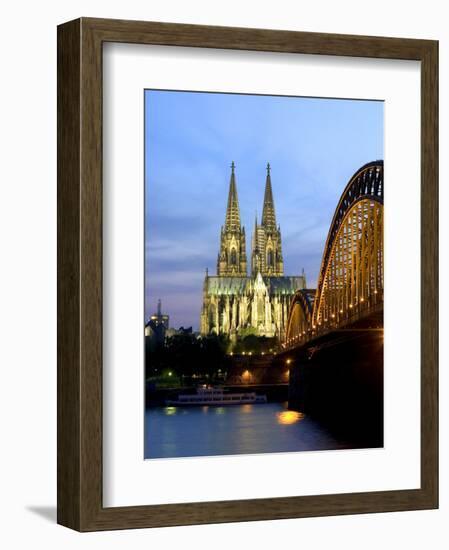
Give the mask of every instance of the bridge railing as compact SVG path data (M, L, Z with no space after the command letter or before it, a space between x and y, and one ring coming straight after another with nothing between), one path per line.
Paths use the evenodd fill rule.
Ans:
M311 325L307 330L292 336L286 338L282 345L282 349L286 350L298 347L306 344L316 339L338 330L345 330L355 325L359 322L383 313L383 300L379 300L377 304L373 304L368 308L362 307L363 304L352 308L350 313L336 321L320 324L322 325ZM373 328L377 328L377 325L373 324Z

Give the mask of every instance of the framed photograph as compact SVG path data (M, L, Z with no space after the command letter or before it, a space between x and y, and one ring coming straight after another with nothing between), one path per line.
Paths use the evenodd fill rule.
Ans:
M58 523L80 531L167 526L437 508L438 502L438 45L435 41L81 18L58 27Z

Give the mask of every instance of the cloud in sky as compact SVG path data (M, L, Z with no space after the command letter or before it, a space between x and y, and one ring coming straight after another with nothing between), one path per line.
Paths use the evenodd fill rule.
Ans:
M169 314L172 326L192 326L198 330L205 267L215 274L220 228L224 221L231 161L235 160L238 192L242 222L246 229L248 264L250 264L251 238L256 208L261 215L267 161L272 165L272 178L277 220L281 227L286 276L298 274L304 266L309 287L315 286L327 233L336 206L347 181L359 167L370 161L383 158L383 103L378 101L346 100L147 90L145 94L145 239L145 311L147 316L155 310L157 299L161 297L164 310Z

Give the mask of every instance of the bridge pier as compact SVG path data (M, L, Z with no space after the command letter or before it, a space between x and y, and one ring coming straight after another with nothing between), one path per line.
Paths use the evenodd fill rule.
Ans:
M294 353L290 352L292 365L290 369L289 394L289 408L302 412L321 421L342 439L347 439L359 446L370 447L383 446L383 330L369 330L350 330L340 331L318 340Z

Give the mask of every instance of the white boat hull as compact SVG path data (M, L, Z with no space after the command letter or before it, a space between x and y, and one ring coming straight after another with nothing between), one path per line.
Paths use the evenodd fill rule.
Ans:
M266 403L267 399L265 395L258 396L255 392L247 393L225 393L222 389L208 388L199 388L196 394L180 394L177 399L170 399L166 400L166 406L223 406L245 404L257 404Z
M202 400L194 401L166 400L166 406L201 406L205 405L222 406L234 405L247 404L259 404L266 403L267 401L265 396L261 396L261 398L253 399L229 400L220 401L216 400L200 401Z

